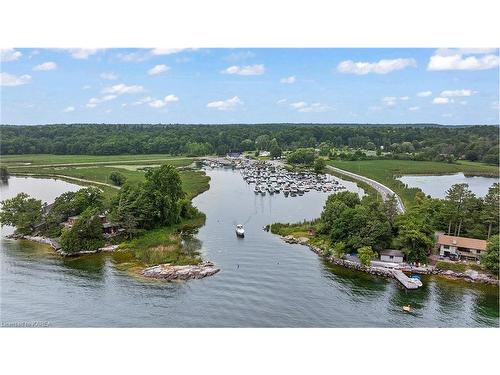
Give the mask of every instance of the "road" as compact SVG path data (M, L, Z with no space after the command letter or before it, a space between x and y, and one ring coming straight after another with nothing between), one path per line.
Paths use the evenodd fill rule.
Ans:
M397 208L399 213L404 213L405 209L404 205L400 197L392 190L388 187L376 181L366 177L350 172L328 165L327 168L337 173L348 176L356 180L366 183L372 187L377 190L377 191L381 196L383 201L388 200L391 195L395 195L397 202Z

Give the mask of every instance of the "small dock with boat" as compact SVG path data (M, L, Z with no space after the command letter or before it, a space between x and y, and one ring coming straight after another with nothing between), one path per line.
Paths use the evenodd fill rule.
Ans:
M412 277L408 277L405 273L398 269L392 269L392 274L396 280L397 280L407 289L408 289L412 290L417 289L422 286L422 282L417 278Z

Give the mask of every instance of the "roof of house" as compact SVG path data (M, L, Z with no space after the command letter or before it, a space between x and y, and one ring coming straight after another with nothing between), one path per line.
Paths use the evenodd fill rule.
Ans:
M486 250L487 241L478 239L462 237L452 236L442 234L438 236L437 244L442 245L446 245L467 248L482 250Z
M384 250L380 251L380 255L392 256L403 257L403 253L401 251L397 250L389 249Z

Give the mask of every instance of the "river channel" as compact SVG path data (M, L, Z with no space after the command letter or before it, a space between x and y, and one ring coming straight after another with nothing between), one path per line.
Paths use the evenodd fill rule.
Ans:
M498 288L443 280L432 277L423 277L424 286L416 291L405 291L396 281L373 276L329 265L305 246L286 244L278 237L263 230L264 225L274 222L294 222L319 216L327 194L314 191L292 198L280 194L262 196L254 194L252 188L244 182L239 172L228 169L207 170L211 178L210 189L194 199L194 204L207 215L206 224L195 234L203 259L213 261L222 271L205 279L182 282L145 281L115 267L111 254L99 254L76 258L61 258L45 246L4 238L9 229L2 230L0 258L1 267L0 318L3 325L28 324L34 322L53 327L390 327L460 327L499 326L499 305ZM65 191L79 189L76 185L51 179L11 178L8 185L1 186L2 200L24 191L42 200L50 200ZM245 225L246 237L238 240L233 227L237 222ZM415 308L412 314L403 313L401 307L409 303ZM354 184L346 182L348 189L358 191Z

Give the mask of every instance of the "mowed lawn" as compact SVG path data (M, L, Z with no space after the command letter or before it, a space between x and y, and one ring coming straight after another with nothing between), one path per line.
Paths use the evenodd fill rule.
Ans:
M384 184L392 189L400 195L406 205L411 205L414 201L415 195L418 189L414 188L405 188L404 184L394 178L405 175L429 175L452 174L462 172L466 175L499 176L499 167L480 163L461 161L455 164L440 162L421 161L399 160L365 160L363 161L328 161L328 164L354 173L368 177Z
M174 156L162 154L114 155L63 155L41 154L25 154L23 155L13 155L1 156L2 163L10 167L18 166L39 165L56 165L79 164L103 164L107 165L118 164L145 164L169 162L171 164L178 166L185 166L192 163L194 158L182 156Z

